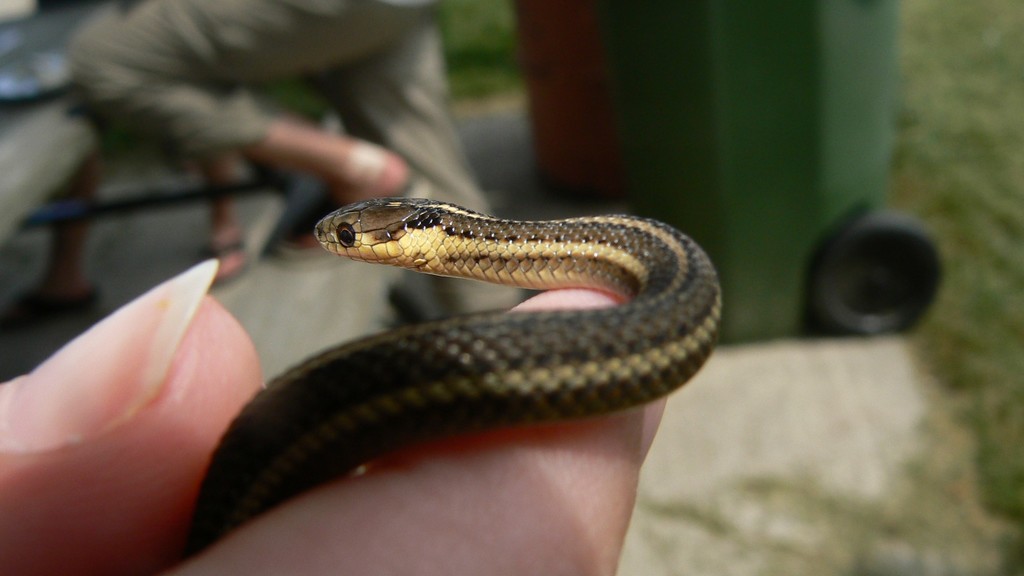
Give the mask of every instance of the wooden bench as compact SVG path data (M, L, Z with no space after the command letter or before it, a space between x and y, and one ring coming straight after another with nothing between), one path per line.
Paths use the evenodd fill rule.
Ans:
M97 136L85 118L67 113L73 102L68 95L33 101L4 101L0 106L0 242L15 232L25 216L60 192L85 158L97 145ZM65 2L47 7L29 18L0 24L0 31L8 41L0 58L0 67L16 66L38 54L58 53L63 51L71 34L83 22L100 11L114 9L114 4L108 0L84 0L76 3Z
M97 147L97 135L88 121L81 116L68 114L69 100L61 98L19 110L14 117L6 116L0 126L0 239L5 239L17 230L23 219L39 206L57 195L65 186L82 162Z

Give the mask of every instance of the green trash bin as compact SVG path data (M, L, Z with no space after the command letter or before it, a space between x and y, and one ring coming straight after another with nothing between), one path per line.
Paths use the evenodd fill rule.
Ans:
M906 328L924 311L938 283L938 260L933 246L918 223L906 217L874 214L886 198L897 101L897 47L898 3L894 0L786 0L741 2L713 0L601 0L602 27L610 62L630 199L636 212L668 221L690 234L707 249L719 269L724 297L723 339L734 341L798 335L811 323L839 332L873 333Z

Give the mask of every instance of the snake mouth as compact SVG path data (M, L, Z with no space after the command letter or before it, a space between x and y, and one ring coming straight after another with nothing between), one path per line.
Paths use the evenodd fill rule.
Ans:
M317 240L324 248L333 253L345 256L349 255L348 249L358 246L361 234L359 232L360 217L358 211L348 210L343 208L327 215L318 222L314 229L314 235Z
M353 260L386 264L401 265L395 262L403 256L403 250L395 238L386 230L367 231L359 232L346 223L337 224L332 222L322 223L315 230L316 238L327 251Z
M343 256L347 255L346 249L342 246L337 237L335 232L330 230L322 230L320 226L318 225L314 233L317 240L324 249L334 254Z

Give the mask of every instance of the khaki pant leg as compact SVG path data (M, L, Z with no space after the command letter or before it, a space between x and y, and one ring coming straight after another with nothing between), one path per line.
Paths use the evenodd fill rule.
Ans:
M69 54L73 78L89 103L102 115L118 119L162 137L188 155L203 156L237 148L261 140L276 114L261 103L247 87L254 83L311 74L323 69L352 63L386 50L420 20L427 8L410 8L369 0L146 0L127 10L116 12L84 28L71 43Z

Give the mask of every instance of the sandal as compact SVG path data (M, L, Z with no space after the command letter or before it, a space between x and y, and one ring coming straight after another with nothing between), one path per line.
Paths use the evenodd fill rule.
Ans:
M201 251L203 259L214 258L220 262L220 267L214 279L214 285L221 285L237 278L248 268L248 255L245 249L245 241L240 238L222 245L210 244ZM232 266L228 263L235 259L238 263Z
M286 236L282 239L280 247L284 253L300 254L305 253L322 254L322 248L313 235L314 226L325 216L338 207L328 199L324 198L318 203L297 215Z
M34 293L25 294L16 299L14 303L4 311L0 319L0 329L11 329L25 327L59 317L86 311L95 306L99 299L99 295L97 289L93 289L85 295L71 299L63 298L57 298Z

